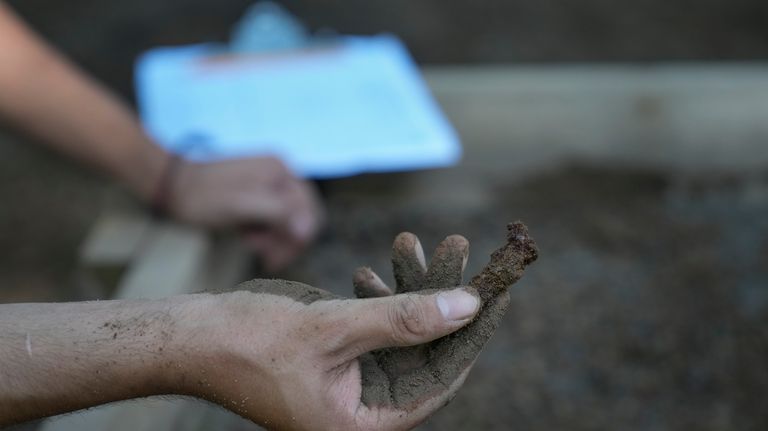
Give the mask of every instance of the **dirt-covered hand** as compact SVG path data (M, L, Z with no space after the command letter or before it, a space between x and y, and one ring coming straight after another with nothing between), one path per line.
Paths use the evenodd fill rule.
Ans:
M278 270L297 256L314 237L320 224L322 212L315 190L310 184L292 175L280 160L269 157L250 158L208 163L183 162L177 169L173 178L167 204L170 213L180 220L212 227L239 227L244 233L247 244L256 252L262 255L268 270Z
M461 289L448 290L430 295L406 294L374 299L339 299L327 292L304 284L279 280L254 280L238 286L239 291L217 294L201 294L188 310L190 326L188 344L182 346L184 360L181 369L188 370L180 384L182 394L193 395L221 405L270 429L281 430L399 430L413 427L446 402L450 394L458 388L459 381L441 396L415 404L406 410L387 406L369 406L361 402L364 378L358 357L368 351L394 346L409 346L427 342L446 335L467 324L480 308L477 298Z
M455 389L464 380L479 352L498 326L509 303L508 287L522 276L524 268L538 257L538 251L525 226L519 222L508 225L507 244L493 253L490 263L469 284L482 300L480 313L472 323L448 336L417 346L381 349L361 357L363 381L362 402L369 407L380 406L408 410L428 400L438 397L452 396ZM361 298L382 297L404 293L428 294L461 285L469 249L469 242L460 235L448 236L437 248L428 267L419 239L411 233L401 233L394 242L392 259L396 290L392 290L368 267L356 269L353 279L356 295Z
M457 287L467 254L467 242L460 237L450 237L441 245L427 270L415 236L401 235L396 242L394 261L399 293L394 295L370 272L368 282L357 277L356 288L364 296L379 296L365 299L341 299L323 290L299 283L277 280L255 280L241 284L234 292L200 295L187 312L190 337L179 356L187 358L181 368L187 370L179 385L186 388L182 393L197 396L222 405L270 429L287 430L396 430L412 428L449 401L461 385L474 359L498 322L506 303L505 288L522 273L523 267L535 257L532 241L522 233L495 254L491 264L492 274L485 271L473 280L474 287ZM483 287L496 286L499 290L485 295ZM525 258L519 262L508 259L512 256Z

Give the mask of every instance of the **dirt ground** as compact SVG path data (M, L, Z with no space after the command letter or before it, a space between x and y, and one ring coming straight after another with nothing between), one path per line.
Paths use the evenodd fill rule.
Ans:
M294 274L313 284L349 295L350 268L367 263L385 274L391 238L402 229L417 233L428 250L450 233L462 233L472 242L468 274L478 271L498 242L506 221L519 218L527 222L542 253L513 291L513 301L504 323L488 345L459 396L424 426L424 430L515 429L519 430L588 429L657 430L755 430L768 428L768 402L764 396L768 381L768 237L768 174L758 178L677 178L655 171L593 167L571 167L540 175L521 183L500 182L491 185L497 198L491 207L465 213L456 208L398 206L393 196L387 196L380 178L348 180L329 188L350 188L355 181L383 191L377 200L353 192L330 197L330 228Z

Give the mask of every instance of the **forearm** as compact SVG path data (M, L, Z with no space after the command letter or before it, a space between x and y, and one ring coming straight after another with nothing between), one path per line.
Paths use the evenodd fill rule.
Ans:
M179 338L183 338L179 325L184 296L155 301L110 301L50 304L0 304L0 427L14 423L76 410L120 400L162 394L178 393L180 360Z
M110 173L143 198L150 198L166 162L165 152L147 137L131 110L105 89L87 77L41 40L19 21L5 4L0 1L0 116L13 126L62 152L94 165Z

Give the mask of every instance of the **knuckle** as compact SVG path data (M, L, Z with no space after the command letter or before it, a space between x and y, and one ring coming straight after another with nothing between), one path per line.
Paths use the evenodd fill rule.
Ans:
M283 161L279 159L275 158L277 159L274 159L273 167L275 174L284 177L289 177L290 175L290 171Z
M262 161L270 165L279 165L283 162L277 157L273 155L267 155L260 157Z
M426 335L427 328L424 311L416 299L409 295L392 302L390 309L389 317L393 333L394 341L405 344L416 342Z
M263 163L262 171L266 174L272 177L279 177L281 178L289 175L289 171L287 167L282 160L276 157L272 156L266 156L262 158L262 165Z

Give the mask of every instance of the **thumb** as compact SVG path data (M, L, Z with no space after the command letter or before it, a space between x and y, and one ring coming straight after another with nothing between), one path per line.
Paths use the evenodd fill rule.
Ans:
M381 348L409 346L426 343L451 333L470 322L479 310L479 298L476 291L469 287L464 287L432 294L404 294L381 298L354 300L350 301L351 305L346 308L348 326L343 350L358 356L363 353Z

